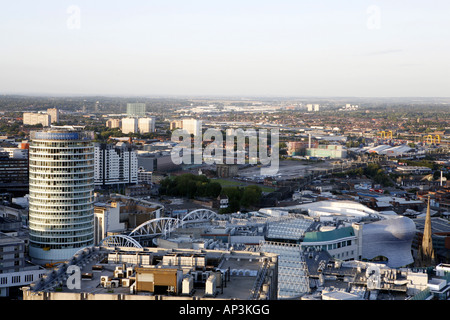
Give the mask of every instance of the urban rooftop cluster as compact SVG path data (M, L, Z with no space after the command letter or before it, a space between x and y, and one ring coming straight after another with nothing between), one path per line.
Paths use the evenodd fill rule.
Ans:
M159 99L136 102L118 99L42 102L41 98L33 105L3 112L1 118L0 183L2 202L0 209L0 296L12 299L35 300L185 300L230 299L269 300L448 300L450 293L450 155L449 151L450 117L436 116L442 109L438 104L425 111L418 102L387 107L368 101L289 100ZM244 162L190 161L179 164L173 161L179 142L172 136L175 129L186 130L191 144L211 128L225 137L236 130L277 130L278 143L268 145L267 154L276 154L276 172L267 175L263 169L268 166L252 159L250 138L231 146L235 156L241 155ZM10 104L20 105L22 101L8 98L0 103L5 111ZM202 138L202 152L217 141ZM225 155L226 139L222 139L223 154L213 154L213 160Z

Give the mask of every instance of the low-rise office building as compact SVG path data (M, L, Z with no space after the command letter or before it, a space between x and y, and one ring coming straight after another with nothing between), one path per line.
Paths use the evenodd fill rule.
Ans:
M27 263L26 258L26 242L23 237L18 236L18 232L12 232L4 233L0 232L0 297L18 297L19 288L39 279L48 272L47 270L41 267ZM11 224L10 220L5 222L5 218L0 218L0 225L4 225L6 223Z

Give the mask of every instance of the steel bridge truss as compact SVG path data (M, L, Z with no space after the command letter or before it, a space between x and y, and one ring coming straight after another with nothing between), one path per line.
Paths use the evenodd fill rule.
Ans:
M179 227L180 223L179 219L164 217L166 218L158 218L147 221L143 223L134 229L128 236L133 238L150 237L158 236L162 235L166 235Z
M100 243L101 246L112 247L129 247L142 248L141 244L133 238L129 236L125 235L112 235L103 239Z
M138 240L142 238L153 238L159 236L166 236L177 228L185 226L189 224L201 223L210 222L215 219L219 219L220 215L211 210L207 209L197 209L187 214L181 219L166 217L153 219L145 222L138 226L128 234L128 238L136 239Z
M200 223L209 222L213 220L214 219L219 218L219 215L213 211L208 209L198 209L193 211L192 211L185 215L181 220L181 226L183 226L190 223Z

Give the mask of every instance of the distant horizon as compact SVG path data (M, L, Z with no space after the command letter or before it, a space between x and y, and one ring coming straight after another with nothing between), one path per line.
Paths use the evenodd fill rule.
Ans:
M21 95L82 96L141 96L304 97L388 97L450 98L450 65L447 60L450 55L450 18L450 1L434 0L432 4L417 0L408 1L364 0L342 2L330 0L305 1L291 0L237 0L219 1L193 0L188 2L179 0L94 1L79 0L74 2L66 0L3 2L0 12L0 26L2 37L0 92Z
M128 98L171 98L175 97L180 98L239 98L243 99L258 98L274 98L297 99L347 99L345 98L354 99L450 99L450 96L370 96L344 95L340 96L324 95L279 95L275 94L271 95L267 94L253 95L227 94L104 94L62 93L0 93L0 96L36 97L51 97L68 98L75 97L79 98L88 97Z

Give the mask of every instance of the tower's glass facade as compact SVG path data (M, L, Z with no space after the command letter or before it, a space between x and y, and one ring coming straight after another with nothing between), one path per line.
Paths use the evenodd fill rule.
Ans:
M93 203L94 181L94 157L93 132L84 132L55 130L32 132L29 150L29 211L30 257L37 262L53 262L69 260L78 250L93 245L94 237L94 207Z

